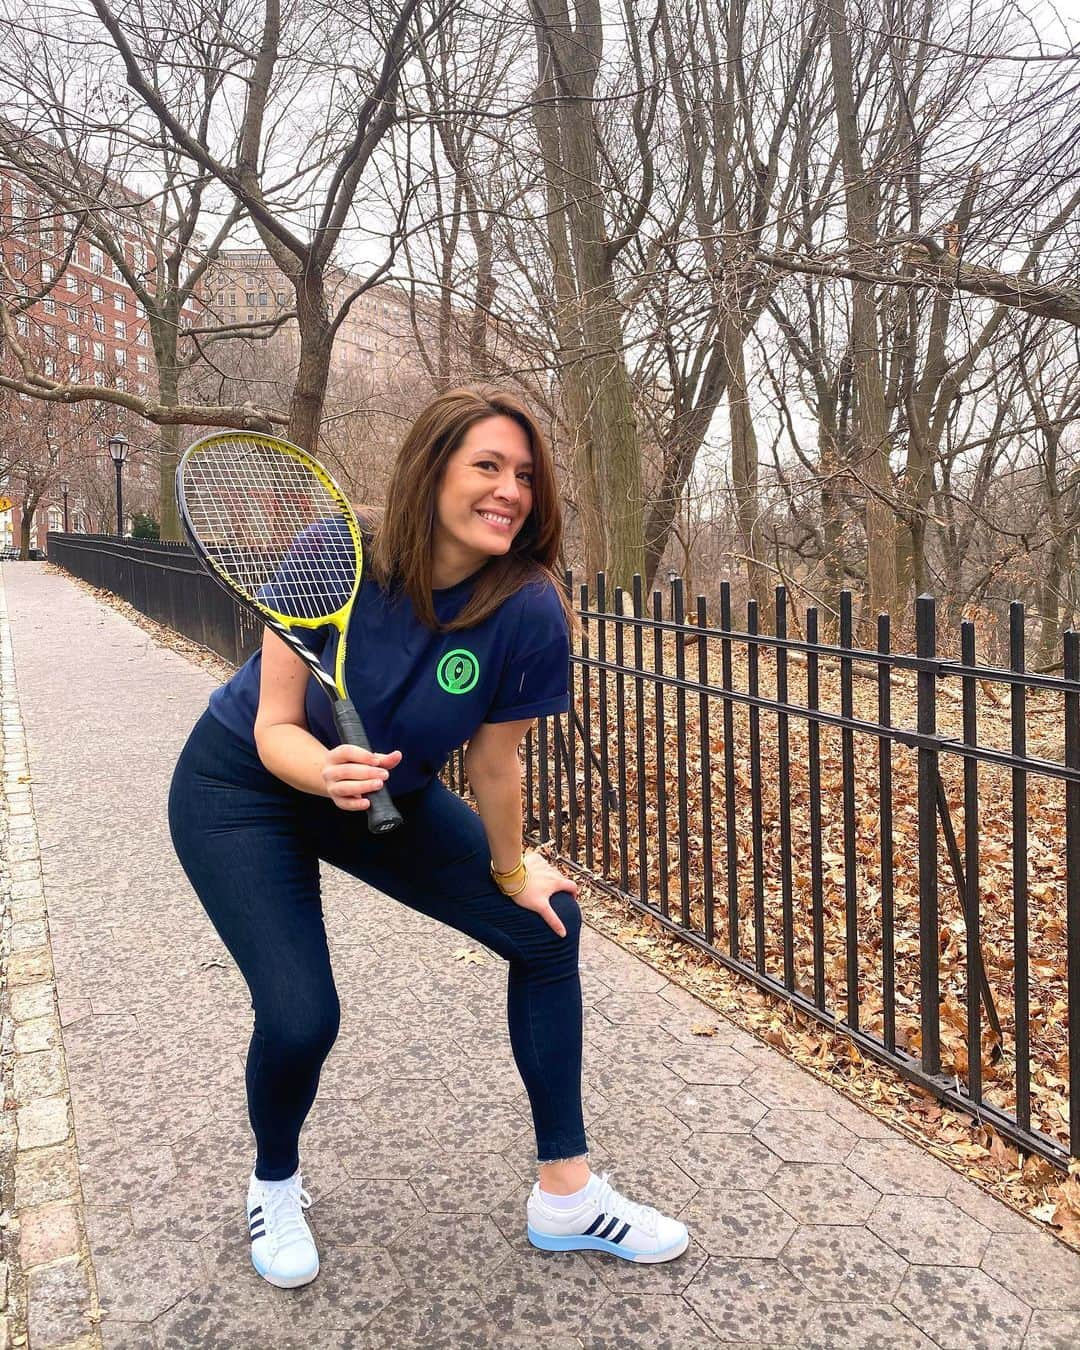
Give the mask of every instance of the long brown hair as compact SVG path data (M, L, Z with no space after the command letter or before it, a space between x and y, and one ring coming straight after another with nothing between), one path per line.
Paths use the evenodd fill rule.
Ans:
M578 628L577 617L555 572L562 536L562 513L550 450L539 423L516 394L492 386L478 385L449 389L430 402L415 419L398 452L387 493L386 505L375 525L366 563L383 589L403 589L411 600L417 617L430 629L447 632L472 627L489 617L505 600L531 581L546 578L554 584L572 633ZM479 571L473 592L460 613L450 623L439 623L432 602L432 542L438 493L449 457L459 448L471 426L495 416L507 416L520 426L528 439L532 460L532 506L507 555L492 557Z

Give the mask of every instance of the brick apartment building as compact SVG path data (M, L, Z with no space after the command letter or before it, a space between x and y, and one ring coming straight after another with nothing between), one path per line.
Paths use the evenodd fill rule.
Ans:
M77 237L78 224L12 170L0 166L0 253L4 273L0 285L10 298L40 297L14 318L15 338L32 357L36 371L47 378L145 394L157 391L151 336L142 309L118 268L91 239ZM46 485L33 518L31 546L42 544L47 530L64 528L63 484L67 485L68 526L76 532L115 531L114 468L106 445L110 435L123 431L132 447L123 470L125 517L141 509L156 514L158 475L152 430L121 407L91 402L59 406L13 392L4 392L6 446L0 445L0 496L15 500L15 509L0 513L0 546L18 543L20 506L28 474ZM137 206L127 207L122 189L116 189L121 208L113 212L110 225L135 270L148 271L154 267L150 228ZM22 371L12 351L3 351L0 360L4 373L19 377Z

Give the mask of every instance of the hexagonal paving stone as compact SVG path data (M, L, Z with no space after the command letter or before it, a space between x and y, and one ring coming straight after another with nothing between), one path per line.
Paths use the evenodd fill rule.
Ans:
M1080 1313L1059 1311L1036 1310L1032 1316L1023 1345L1023 1350L1074 1350L1080 1343Z
M946 1350L1014 1350L1021 1346L1030 1317L1030 1309L979 1269L912 1265L908 1271L894 1300L895 1306Z
M744 1191L703 1187L694 1199L679 1215L697 1241L713 1256L744 1258L776 1257L796 1230L796 1224L780 1207L759 1191Z
M684 1088L683 1080L669 1069L655 1061L615 1058L598 1062L589 1057L583 1065L583 1073L588 1082L613 1105L624 1103L650 1104L657 1101L669 1101Z
M388 1244L397 1267L410 1284L432 1288L448 1283L488 1282L497 1278L496 1269L511 1256L512 1250L489 1215L426 1213Z
M359 1335L351 1340L356 1350L426 1350L436 1347L440 1350L482 1350L491 1343L491 1330L482 1312L482 1302L476 1289L466 1285L441 1282L425 1287L411 1287L387 1304Z
M121 1321L149 1322L199 1286L202 1277L197 1246L193 1243L141 1238L115 1244L109 1253L97 1253L94 1260L99 1299L111 1318Z
M752 1067L742 1053L727 1045L716 1045L708 1042L703 1046L684 1047L664 1057L664 1064L688 1084L699 1085L739 1086L753 1073Z
M880 1193L841 1164L784 1163L764 1190L801 1224L860 1225L864 1223L880 1199Z
M547 1253L531 1248L528 1253L514 1256L499 1267L498 1279L479 1289L494 1329L503 1335L527 1331L536 1333L553 1332L576 1336L593 1317L608 1292L595 1265L604 1257L599 1253L590 1253L591 1261L583 1253Z
M320 1093L316 1110L305 1125L303 1139L305 1159L316 1152L332 1154L338 1159L346 1175L353 1179L378 1178L406 1180L439 1157L440 1148L428 1131L405 1127L388 1133L373 1125L359 1114L352 1103L325 1100Z
M939 1197L885 1196L866 1225L909 1263L964 1266L978 1266L986 1251L990 1233L946 1199Z
M460 1214L489 1212L505 1197L519 1188L520 1180L513 1168L497 1154L475 1154L465 1159L444 1154L439 1160L416 1174L410 1183L427 1210Z
M355 1331L364 1327L390 1302L408 1287L392 1259L386 1252L368 1247L336 1246L323 1243L320 1253L320 1275L313 1282L299 1289L287 1291L295 1301L295 1308L289 1308L294 1329L307 1332L309 1346L322 1343L320 1332L324 1327Z
M672 1160L700 1185L734 1189L764 1189L780 1167L780 1159L759 1142L744 1136L709 1133L697 1133L684 1145L672 1152Z
M647 1346L652 1350L716 1350L716 1337L703 1320L679 1297L628 1293L612 1296L596 1312L581 1335L585 1350L626 1350L630 1347Z
M742 1083L746 1090L771 1108L830 1111L837 1102L839 1094L805 1070L778 1055L775 1051L769 1050L768 1055L745 1053L754 1072Z
M670 1108L675 1115L694 1130L728 1133L748 1133L766 1113L767 1107L738 1087L707 1085L694 1085L683 1088L670 1103Z
M845 1128L823 1112L794 1110L779 1108L773 1109L753 1127L752 1135L785 1161L817 1163L841 1162L857 1143L856 1137Z
M947 1193L947 1198L965 1213L992 1232L1007 1232L1029 1234L1037 1230L1034 1222L993 1196L988 1194L971 1181L957 1178Z
M455 1100L449 1097L440 1079L424 1077L420 1079L393 1078L371 1091L369 1083L361 1102L362 1114L374 1125L391 1131L405 1124L414 1129L428 1129L437 1140L443 1120L454 1115L457 1104Z
M594 1012L618 1027L631 1025L649 1028L658 1026L667 1009L667 1005L655 994L639 991L616 990L595 1001L592 1006Z
M1047 1234L1035 1231L1027 1235L999 1234L991 1238L982 1262L982 1269L1000 1284L1022 1299L1032 1308L1080 1310L1080 1256Z
M384 1246L411 1227L425 1208L408 1182L382 1179L365 1179L346 1182L327 1196L322 1197L318 1205L317 1218L320 1234L331 1234L340 1242L359 1247Z
M589 1134L611 1151L617 1153L629 1145L639 1150L660 1149L667 1151L689 1139L691 1129L664 1107L654 1102L618 1102L592 1121Z
M738 1050L751 1049L758 1044L754 1037L707 1006L699 1004L692 1011L684 1012L680 1011L661 1019L659 1025L683 1045L697 1045L704 1039L720 1044L729 1045ZM713 1027L712 1033L705 1037L701 1031L694 1032L694 1027Z
M126 1323L110 1320L107 1315L99 1327L102 1340L102 1350L157 1350L157 1343L151 1325L143 1323Z
M860 1140L847 1158L847 1166L884 1194L944 1196L956 1181L956 1175L944 1164L905 1139L896 1138L891 1140Z
M742 1344L755 1341L770 1345L798 1345L815 1307L815 1298L791 1272L774 1260L732 1260L714 1257L685 1289L683 1297L717 1334L721 1341Z
M509 1103L496 1101L458 1103L455 1108L444 1113L438 1132L439 1141L444 1150L464 1153L474 1151L501 1152L523 1138L534 1140L534 1131L528 1115L524 1115Z
M891 1299L907 1269L906 1263L888 1246L863 1228L839 1225L814 1225L801 1228L791 1239L779 1257L780 1261L797 1275L818 1301L831 1302L857 1301L886 1302Z
M914 1326L893 1306L851 1303L822 1305L815 1313L800 1344L800 1350L934 1350L935 1343Z

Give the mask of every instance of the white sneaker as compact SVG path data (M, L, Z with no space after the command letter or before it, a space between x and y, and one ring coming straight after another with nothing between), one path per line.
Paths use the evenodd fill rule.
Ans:
M559 1210L546 1204L537 1182L527 1202L527 1236L532 1245L547 1251L600 1250L638 1263L659 1263L674 1259L684 1252L689 1242L688 1230L681 1222L663 1215L653 1208L631 1202L614 1189L605 1174L590 1176L583 1202L574 1210Z
M303 1189L301 1173L297 1171L286 1183L263 1183L252 1174L248 1187L247 1210L253 1264L259 1275L278 1288L295 1288L311 1282L319 1274L319 1259L313 1236L302 1212L311 1205L311 1196Z

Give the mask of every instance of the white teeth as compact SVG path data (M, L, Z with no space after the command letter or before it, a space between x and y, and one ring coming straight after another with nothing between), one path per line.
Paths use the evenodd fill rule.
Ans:
M511 524L511 517L481 511L477 513L483 518L497 524Z

